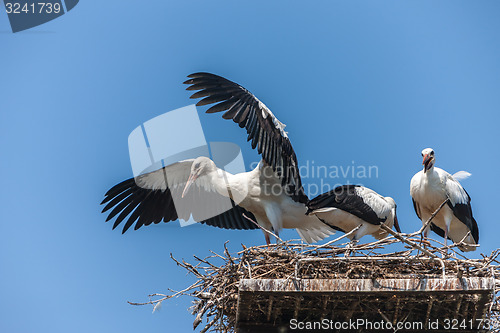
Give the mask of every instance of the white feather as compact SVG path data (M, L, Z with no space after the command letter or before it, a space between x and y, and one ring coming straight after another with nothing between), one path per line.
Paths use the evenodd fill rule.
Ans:
M454 174L453 173L453 178L458 181L461 181L466 179L470 177L471 175L472 174L466 171L459 171Z

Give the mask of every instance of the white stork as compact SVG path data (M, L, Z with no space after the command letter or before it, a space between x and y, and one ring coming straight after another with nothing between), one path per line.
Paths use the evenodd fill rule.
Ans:
M211 159L204 157L177 162L158 170L129 179L115 186L108 191L102 204L107 203L102 212L112 209L106 221L118 215L112 228L116 227L129 215L123 229L123 233L136 222L134 229L154 223L174 221L180 218L187 220L191 214L195 221L222 228L241 229L257 229L256 225L244 218L243 214L255 221L262 227L277 234L284 228L295 228L303 240L309 243L318 241L334 233L334 230L314 216L306 216L308 198L304 192L300 177L297 159L286 132L285 127L262 102L242 86L217 75L206 73L190 74L185 84L189 84L188 90L199 90L191 98L205 97L198 102L197 106L219 103L207 109L207 113L226 111L222 117L226 119L231 119L247 131L248 139L263 159L253 171L233 175L217 167ZM229 196L231 204L224 212L214 216L206 212L216 211L221 202L228 202ZM266 243L270 243L269 234L265 231Z
M411 180L410 191L413 200L414 210L424 224L443 202L448 198L447 205L443 207L430 223L430 229L445 239L445 245L448 238L454 242L457 243L464 239L464 243L476 245L479 240L479 236L477 223L473 217L470 203L471 199L466 191L457 180L471 174L461 171L453 176L440 168L434 167L435 161L435 152L432 148L427 148L422 151L423 163L423 170L414 175ZM464 251L474 251L476 247L463 245L459 248ZM428 237L429 227L424 232L424 236Z
M401 232L398 222L396 212L396 204L393 198L389 197L384 197L369 188L357 185L342 185L311 200L308 204L308 209L307 214L311 214L315 215L334 229L348 233L360 225L360 228L348 237L353 241L357 241L365 235L369 234L378 239L382 239L386 237L387 233L379 227L382 223L386 225L390 228L395 227L398 232Z

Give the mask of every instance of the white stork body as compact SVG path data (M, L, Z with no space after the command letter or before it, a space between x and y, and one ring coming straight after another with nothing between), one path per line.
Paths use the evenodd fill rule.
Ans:
M320 240L336 232L316 217L306 215L308 199L303 190L296 157L283 125L265 105L246 89L231 81L209 73L197 73L189 76L191 79L185 82L190 85L187 90L200 90L190 97L195 98L205 97L197 105L217 104L208 109L207 114L227 110L223 115L223 119L231 119L247 131L248 139L262 156L262 160L254 170L233 175L217 167L213 161L206 157L177 162L155 171L125 181L110 189L102 203L107 203L103 212L113 208L108 217L107 221L118 215L113 228L117 226L128 216L123 232L136 222L135 229L154 223L173 221L179 218L187 220L192 216L195 221L222 228L239 229L254 229L258 227L248 220L245 216L257 222L259 226L276 233L285 228L296 229L303 240L310 243ZM265 233L267 243L269 244L269 234Z
M352 240L358 240L365 235L369 234L378 239L385 238L388 234L379 227L383 223L391 229L394 225L398 232L401 232L398 223L396 212L396 202L390 197L384 197L372 190L363 186L353 185L344 185L338 187L311 200L308 204L308 214L313 214L335 229L348 233L360 225L360 228L348 237Z
M452 175L445 171L434 166L434 151L429 148L423 150L422 154L424 159L424 169L413 176L410 185L410 193L412 197L416 213L424 224L444 201L449 198L448 204L442 207L438 214L434 217L430 225L424 233L427 238L429 228L441 236L445 238L445 243L448 238L457 243L462 240L468 244L478 244L479 237L477 224L472 215L472 211L470 203L470 197L458 181ZM464 245L459 248L464 251L474 251L475 247ZM456 174L459 174L462 178L465 173L461 172Z
M270 167L265 165L263 161L252 171L233 175L216 167L212 161L205 157L201 157L196 160L203 161L209 165L208 169L216 169L218 172L209 172L210 179L208 180L216 189L219 194L226 197L230 193L232 198L239 206L252 213L259 224L267 230L272 230L277 234L283 229L296 229L303 240L309 243L315 242L325 238L334 233L330 227L315 217L305 215L307 208L305 204L293 200L281 190L281 181L275 174Z

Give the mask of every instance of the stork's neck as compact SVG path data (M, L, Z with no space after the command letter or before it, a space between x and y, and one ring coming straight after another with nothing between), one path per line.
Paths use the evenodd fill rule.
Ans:
M233 175L223 170L216 167L214 169L209 171L207 174L208 177L210 182L215 189L218 193L227 197L228 196L227 191L227 187L229 182L228 179Z
M222 169L216 168L209 173L210 181L213 185L216 191L222 196L229 197L237 203L241 202L248 194L248 183L245 176L248 173L241 173L234 175Z
M425 173L424 171L424 176L429 178L433 178L437 176L437 173L434 167L434 165L432 165L430 169L428 169Z

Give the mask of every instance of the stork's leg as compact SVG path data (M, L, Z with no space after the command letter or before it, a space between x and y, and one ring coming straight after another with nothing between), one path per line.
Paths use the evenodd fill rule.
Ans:
M278 207L275 206L271 204L265 204L264 207L265 212L270 225L270 227L268 230L272 231L276 236L278 232L281 228L281 213ZM269 235L270 234L266 233L266 241L269 239Z
M268 232L264 231L263 230L265 238L266 242L266 243L269 249L270 243L270 237Z
M445 222L444 239L445 252L446 254L448 253L448 249L446 248L447 244L447 242L450 226L452 217L448 216L450 215L448 213L446 217L445 215ZM444 257L444 254L443 255Z
M364 225L361 225L360 229L358 229L352 237L350 242L346 245L346 249L345 256L350 256L351 252L352 252L351 249L356 246L356 245L359 241L365 234L365 229L366 229Z
M430 226L426 226L428 227L425 229L423 234L424 238L424 245L425 247L428 243L429 245L428 238L429 233L430 229Z
M425 246L423 242L423 241L424 236L422 232L420 235L421 240L420 241L420 246L423 247ZM417 250L417 256L421 255L420 254L420 250Z
M444 258L446 254L447 256L448 250L446 247L447 245L448 233L448 225L445 226L444 237L444 241L445 251L442 255L443 259Z
M427 244L429 244L428 239L427 241L429 230L429 225L428 227L424 229L420 235L421 240L420 243L421 247L426 248ZM417 255L419 255L420 251L417 251Z
M345 257L346 257L350 256L352 252L352 248L360 241L354 238L346 245Z
M448 223L446 223L444 233L444 245L446 248L447 244L448 237L449 231L449 227ZM447 248L446 251L447 253Z

